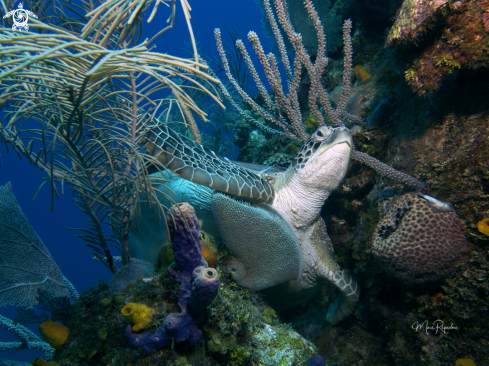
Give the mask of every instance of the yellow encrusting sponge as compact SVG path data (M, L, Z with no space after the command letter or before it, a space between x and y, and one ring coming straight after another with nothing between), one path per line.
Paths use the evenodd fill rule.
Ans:
M479 231L480 232L485 235L488 236L489 236L489 219L487 218L478 222L477 226Z
M45 342L46 342L54 348L59 349L66 341L69 335L70 331L67 327L60 323L54 322L49 319L38 327L40 333Z
M148 328L150 326L152 317L156 310L143 304L137 303L127 303L121 312L130 322L134 324L132 327L132 331L137 331Z
M476 366L473 360L471 359L457 359L456 362L456 366Z

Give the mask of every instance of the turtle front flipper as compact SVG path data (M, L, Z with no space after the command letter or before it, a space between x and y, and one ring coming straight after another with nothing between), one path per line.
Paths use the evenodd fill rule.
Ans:
M196 145L193 141L181 135L164 125L152 126L145 134L144 147L167 168L173 171L177 176L195 183L203 185L221 192L256 202L272 202L274 198L274 192L269 183L252 172L233 163L229 160L218 156L212 151L200 145Z
M330 323L334 325L342 321L354 312L358 304L360 293L360 288L354 279L346 272L338 266L341 271L335 274L330 281L334 283L341 291L339 296L334 303L330 305L327 313L326 320Z

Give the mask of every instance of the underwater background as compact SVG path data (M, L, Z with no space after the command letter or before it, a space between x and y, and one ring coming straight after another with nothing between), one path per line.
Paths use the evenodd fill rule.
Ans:
M56 200L54 213L50 209L48 190L40 193L33 203L32 200L39 187L42 172L25 161L20 161L16 153L7 154L4 144L0 148L1 160L0 185L11 182L17 199L29 221L50 251L65 276L69 278L75 287L81 292L97 284L98 280L109 280L112 276L109 271L91 258L83 241L75 237L75 233L64 229L70 227L79 227L78 223L87 220L85 216L72 205L70 188L68 185L62 199ZM217 54L213 33L216 27L225 29L226 24L244 37L252 27L261 32L261 13L252 0L248 1L232 2L221 0L214 0L208 3L198 2L192 5L193 28L203 53L213 57ZM157 42L158 51L181 57L189 57L190 41L182 9L177 7L177 20L173 29L163 35ZM35 351L7 352L3 358L27 361L39 355ZM156 21L146 25L145 31L148 35L156 33L167 19L167 15L161 13ZM15 318L15 308L7 307L2 309L2 314L11 318ZM1 331L1 341L11 341L8 333ZM15 7L19 6L17 1Z
M46 184L32 203L44 174L25 159L21 160L7 143L0 144L0 186L10 182L18 203L64 275L80 294L66 314L56 313L57 320L71 328L66 343L56 347L53 360L60 365L475 365L489 365L488 313L489 173L489 70L489 1L340 0L313 1L326 30L328 64L321 81L336 106L341 104L344 79L342 22L352 19L352 87L344 110L359 119L343 120L351 132L354 148L420 181L425 195L441 198L433 204L414 193L419 189L358 159L351 161L347 171L320 211L334 252L333 259L360 285L360 299L350 315L336 325L327 320L328 308L341 296L326 280L306 302L284 310L263 293L236 284L229 268L234 254L218 239L199 251L220 280L219 292L208 309L192 317L202 336L196 337L193 325L186 336L150 350L137 347L125 327L139 323L124 313L128 304L137 304L143 312L155 313L142 305L157 308L150 329L157 329L168 314L178 313L183 283L180 277L167 271L173 260L171 246L153 258L158 269L151 281L139 280L125 289L109 287L113 274L92 256L86 242L64 228L84 227L88 217L73 206L71 185L64 185L64 194L51 205L51 190ZM195 117L204 146L232 160L287 168L301 150L303 140L289 139L256 128L226 104L227 117L211 99L194 97L213 124ZM261 1L192 1L191 22L201 58L207 62L220 80L228 82L225 73L211 61L219 59L213 29L220 28L225 43L233 44L228 29L248 45L247 33L255 30L266 52L279 52L265 18ZM187 59L194 57L182 6L177 3L175 25L155 40L155 51ZM305 133L312 134L321 125L308 107L307 91L312 82L305 76L298 94ZM311 56L317 51L316 31L307 36L307 27L313 27L306 13L297 12L295 26ZM145 23L141 40L160 31L170 12L162 4L150 25ZM39 350L3 351L0 358L29 363L37 357L45 357ZM393 245L410 253L406 262L393 260L385 245ZM249 85L245 91L262 107L266 104L248 73ZM384 244L404 219L405 241L400 232L398 242ZM15 306L4 306L0 312L5 318L16 318ZM10 331L0 330L0 343L17 341ZM277 127L262 119L251 107L245 112L267 127ZM257 57L251 55L262 81L267 78ZM436 329L437 319L449 328L446 332ZM38 335L38 323L26 326ZM293 46L286 42L289 55Z

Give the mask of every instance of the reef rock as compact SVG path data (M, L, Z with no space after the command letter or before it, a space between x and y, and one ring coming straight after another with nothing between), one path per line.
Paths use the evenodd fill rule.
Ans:
M317 353L316 347L296 332L290 326L284 325L271 326L266 323L263 328L255 329L253 336L253 342L260 351L259 355L256 360L258 364L269 366L278 365L291 365L300 364Z
M388 44L405 40L411 40L415 39L429 27L429 23L447 2L447 0L405 0L402 5L401 9L399 11L395 22L389 33L387 40Z
M466 260L465 254L469 249L469 245L462 230L462 226L458 217L454 211L440 212L433 208L426 199L419 196L414 193L408 193L396 199L376 227L374 234L372 251L374 256L378 259L385 270L406 284L419 284L442 280L455 270L458 265Z

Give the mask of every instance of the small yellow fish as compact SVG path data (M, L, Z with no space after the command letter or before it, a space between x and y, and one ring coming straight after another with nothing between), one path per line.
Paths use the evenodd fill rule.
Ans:
M359 73L360 79L361 77L362 82L370 78L371 76L371 74L367 72L364 68L359 65L355 67L356 71Z

